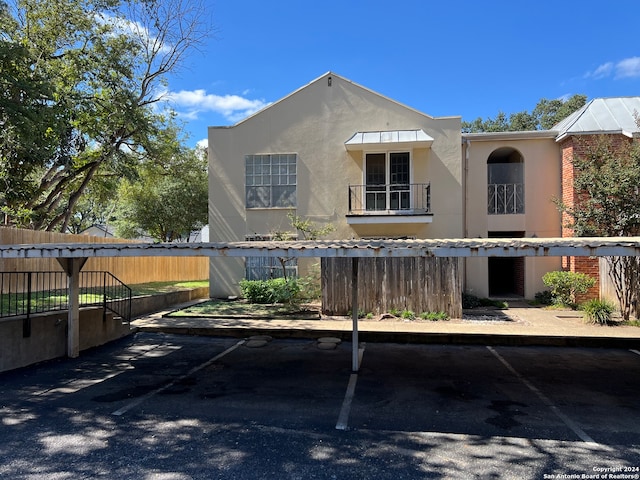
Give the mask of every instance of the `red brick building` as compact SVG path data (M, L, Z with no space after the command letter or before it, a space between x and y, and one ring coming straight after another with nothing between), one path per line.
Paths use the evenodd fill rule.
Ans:
M595 138L604 135L608 136L614 146L628 143L638 136L640 131L636 119L640 111L640 97L619 97L615 98L600 98L589 101L585 106L571 115L553 128L559 132L556 141L561 149L562 159L562 168L561 197L564 204L569 207L574 206L579 199L578 194L574 188L574 171L573 160L574 156L584 154L589 145L593 144ZM562 263L563 268L569 271L585 273L600 280L599 260L595 258L583 257L564 257ZM562 220L562 237L573 237L574 233L570 225L570 217L563 213ZM595 298L599 296L599 281L584 297L589 298Z

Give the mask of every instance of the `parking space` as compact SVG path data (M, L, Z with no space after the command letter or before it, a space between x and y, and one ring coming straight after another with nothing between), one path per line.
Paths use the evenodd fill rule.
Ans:
M0 478L93 478L97 476L125 478L542 478L546 475L592 474L602 467L637 468L640 464L640 404L637 400L637 387L640 383L640 354L624 349L410 345L369 343L363 346L361 370L356 375L351 372L351 344L344 343L325 351L313 340L280 339L259 343L238 339L142 333L85 353L79 359L66 359L0 375Z

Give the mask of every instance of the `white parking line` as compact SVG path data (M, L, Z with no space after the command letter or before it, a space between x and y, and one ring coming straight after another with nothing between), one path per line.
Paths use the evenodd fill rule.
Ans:
M351 405L355 392L358 377L358 373L351 373L346 393L335 429L340 430L346 430L347 428ZM364 342L360 346L358 354L358 365L362 366L362 360L365 347Z
M171 387L177 383L187 378L202 369L207 367L224 356L233 351L246 342L243 339L231 347L207 361L193 368L185 374L162 386L142 396L119 409L113 412L112 415L120 416L138 405L139 405L151 397Z
M634 349L630 349L630 351L638 355L640 355L640 351Z
M575 423L555 406L552 401L522 375L505 359L493 348L487 345L487 349L512 373L543 401L543 403L552 410L554 414L584 442L588 443L594 446L603 447L595 441Z

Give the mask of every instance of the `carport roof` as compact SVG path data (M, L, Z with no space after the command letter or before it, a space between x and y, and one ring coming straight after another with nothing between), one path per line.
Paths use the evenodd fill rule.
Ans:
M212 243L117 243L83 244L79 243L0 245L0 258L64 258L162 256L254 257L262 256L281 257L421 257L425 256L448 257L495 257L550 256L640 256L640 237L619 237L611 238L589 237L585 238L500 238L393 240L350 240L242 242Z

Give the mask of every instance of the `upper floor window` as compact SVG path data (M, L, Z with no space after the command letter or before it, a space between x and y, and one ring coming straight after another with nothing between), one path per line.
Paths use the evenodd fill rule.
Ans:
M407 210L411 208L410 161L410 152L392 152L387 154L383 153L367 153L365 159L365 210L370 211L393 210Z
M297 166L297 154L261 154L259 155L245 155L245 164L246 208L296 207Z
M495 150L489 157L487 162L488 184L488 214L523 214L525 211L524 196L524 165L522 155L514 149L505 147Z

